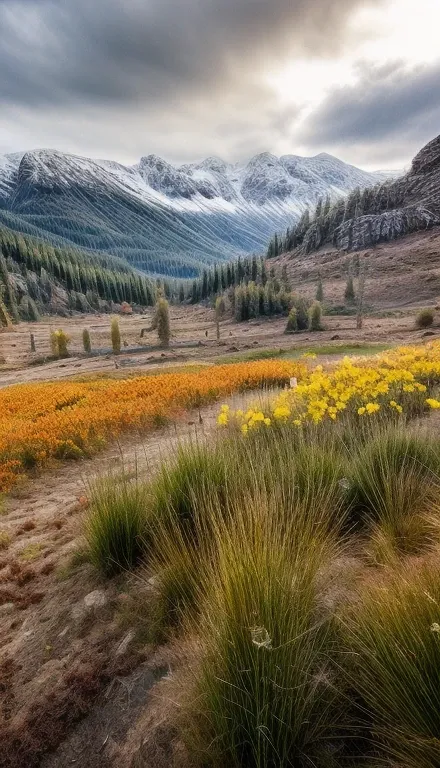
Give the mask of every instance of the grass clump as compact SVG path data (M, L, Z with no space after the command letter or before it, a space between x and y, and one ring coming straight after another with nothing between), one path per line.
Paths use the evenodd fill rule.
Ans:
M302 538L296 525L293 540L269 512L263 495L243 510L242 504L235 508L230 525L224 525L218 538L218 560L204 600L199 628L203 656L187 714L189 721L187 738L192 753L206 765L262 766L324 766L336 741L340 719L340 696L336 670L329 660L337 648L336 626L329 612L319 609L318 592L318 572L322 569L328 555L324 542L315 539L314 547L307 530Z
M162 527L169 519L174 526L177 521L182 530L194 531L196 522L195 518L197 510L209 499L211 500L217 496L224 497L226 481L227 461L221 450L195 444L179 447L176 459L172 462L163 465L151 488L152 496L153 519L158 521Z
M110 474L99 479L91 489L90 496L90 505L85 523L85 533L89 558L100 571L109 576L125 569L131 569L140 562L146 545L147 523L149 504L149 487L137 480L131 481L124 478L118 481Z
M412 433L406 428L398 426L386 429L381 428L359 449L348 474L348 494L350 498L354 523L366 526L372 535L373 546L380 558L388 553L416 553L430 546L439 531L436 516L439 512L440 472L440 445L437 439L422 433Z
M416 327L420 329L425 329L433 325L434 321L434 310L427 308L419 311L416 317Z
M360 697L365 729L371 730L372 739L382 755L381 764L401 766L405 768L431 768L440 765L440 691L439 680L440 658L440 574L437 561L433 560L408 568L389 571L379 583L364 586L345 623L351 668L352 684Z

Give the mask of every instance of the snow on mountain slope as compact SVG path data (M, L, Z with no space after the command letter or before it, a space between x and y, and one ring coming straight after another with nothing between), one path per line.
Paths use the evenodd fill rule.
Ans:
M125 258L140 268L157 273L188 275L195 274L202 264L264 249L271 234L293 223L308 205L314 205L321 196L346 194L357 186L365 187L378 183L377 175L365 172L324 153L310 159L291 155L279 158L269 153L258 154L246 164L229 164L217 157L211 157L199 163L177 167L154 155L143 156L137 165L128 167L113 161L88 159L52 150L37 150L20 154L0 157L0 221L34 235L37 228L48 239L57 237L82 247L104 250Z
M1 156L0 154L0 208L2 205L2 201L6 201L10 196L16 181L18 170L22 157L22 153L17 153Z

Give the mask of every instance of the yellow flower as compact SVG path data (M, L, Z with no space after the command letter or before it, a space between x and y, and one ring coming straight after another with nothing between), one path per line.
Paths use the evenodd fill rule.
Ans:
M226 426L228 423L228 414L225 412L221 412L223 413L220 413L217 419L217 424L221 426Z
M291 412L289 408L286 406L281 405L276 407L273 412L273 415L275 419L286 419L290 416Z
M360 407L357 412L359 416L360 415L364 415L366 411L366 408L364 407Z
M380 410L380 405L377 403L371 403L371 402L366 404L366 412L370 415Z
M426 400L426 403L433 409L440 409L440 401L437 400L432 398L430 398Z
M264 424L267 426L271 426L271 419L269 418L265 418L264 420Z
M241 427L241 431L243 435L246 435L248 431L248 427L247 424L243 424Z

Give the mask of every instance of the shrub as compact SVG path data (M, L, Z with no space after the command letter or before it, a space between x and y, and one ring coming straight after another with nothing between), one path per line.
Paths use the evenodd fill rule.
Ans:
M130 569L139 563L145 548L146 524L149 506L148 487L137 480L132 482L125 478L119 478L109 475L99 479L90 490L90 506L85 523L85 534L90 559L99 570L110 576L124 569Z
M120 354L121 348L121 337L118 318L114 317L111 322L111 339L113 354L117 355Z
M0 531L0 551L8 549L9 546L11 542L11 538L9 534L5 531Z
M82 338L84 351L88 354L90 354L92 350L90 333L88 329L84 329L82 334Z
M430 309L424 309L419 311L416 317L416 327L420 329L427 328L433 325L434 319L434 310Z
M52 356L57 358L59 355L58 341L57 336L55 331L50 332L50 342L51 352Z
M415 768L431 768L440 764L440 687L438 683L438 672L440 668L440 626L439 622L440 582L438 562L427 562L387 572L379 584L361 589L359 597L345 622L348 650L347 660L355 659L350 673L351 683L363 702L362 718L366 729L372 730L372 739L390 761L385 764Z
M60 329L52 333L51 331L50 340L51 349L53 357L60 358L67 358L69 355L68 348L68 344L70 340L69 336L63 331Z
M163 347L168 347L170 342L171 333L170 326L169 306L166 299L160 298L157 304L156 311L156 323L159 340Z
M312 331L319 331L323 330L322 323L322 310L321 305L319 301L315 301L310 308L309 313L309 329Z
M294 333L298 331L297 309L292 308L289 313L287 322L285 330L285 333Z
M299 331L306 330L308 329L309 322L308 313L308 303L303 297L299 296L293 296L293 306L296 310L297 316L297 325Z

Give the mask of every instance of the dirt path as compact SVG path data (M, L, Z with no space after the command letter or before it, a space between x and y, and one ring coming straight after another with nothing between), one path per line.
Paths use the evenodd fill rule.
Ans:
M0 768L31 768L41 764L42 757L50 748L55 749L78 719L97 701L92 719L80 726L79 736L72 734L71 739L43 764L55 768L74 764L86 767L106 766L109 751L128 729L133 708L137 709L145 702L148 690L160 674L161 667L140 666L150 658L151 649L134 647L133 630L118 621L127 593L127 578L103 581L90 565L84 564L73 569L68 565L79 544L88 483L97 474L107 471L136 471L142 476L149 476L163 459L174 454L179 444L191 440L204 441L214 431L217 405L192 414L166 429L141 437L130 436L92 459L63 465L25 484L15 497L6 499L0 518L3 546L0 553ZM90 726L96 731L96 746L83 757L84 744L90 744ZM110 684L114 686L115 697L101 699ZM237 396L229 401L235 406L243 400ZM122 676L132 673L127 683L121 683Z

